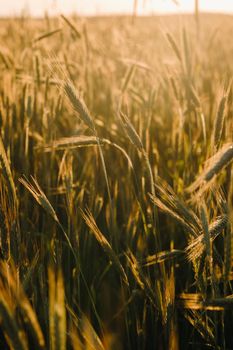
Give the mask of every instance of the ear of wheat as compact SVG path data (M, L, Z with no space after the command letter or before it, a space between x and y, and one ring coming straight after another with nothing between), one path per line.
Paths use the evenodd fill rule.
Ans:
M217 153L206 162L204 169L202 172L194 182L187 188L187 192L190 193L197 191L198 191L198 196L199 196L205 191L209 188L212 182L211 181L215 179L217 175L231 163L233 159L233 145L232 143L228 143L223 146Z

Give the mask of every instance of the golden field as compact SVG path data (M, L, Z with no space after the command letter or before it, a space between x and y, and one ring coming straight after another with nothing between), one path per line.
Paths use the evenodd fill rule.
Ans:
M191 16L177 16L134 18L127 17L71 18L66 17L35 19L25 17L0 20L0 248L1 258L0 281L0 349L98 350L197 349L232 349L233 293L232 288L233 220L233 93L232 78L233 68L232 17L221 15L201 15L199 19Z

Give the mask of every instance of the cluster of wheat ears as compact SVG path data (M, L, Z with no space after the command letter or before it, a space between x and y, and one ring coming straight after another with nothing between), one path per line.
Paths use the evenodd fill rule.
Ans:
M0 155L0 349L98 350L189 349L204 348L231 349L233 345L231 326L233 319L233 255L233 169L233 96L231 52L228 41L232 28L229 18L200 17L198 24L190 17L179 20L136 19L133 26L129 18L81 19L59 18L31 19L25 17L0 21ZM220 34L213 28L212 23L219 23Z

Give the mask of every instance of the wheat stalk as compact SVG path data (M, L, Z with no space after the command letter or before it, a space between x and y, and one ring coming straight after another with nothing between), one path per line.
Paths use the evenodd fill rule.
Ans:
M220 101L218 108L217 113L214 124L213 135L213 144L216 149L218 150L221 139L223 131L223 127L225 118L225 112L226 108L227 96L225 95L223 95Z

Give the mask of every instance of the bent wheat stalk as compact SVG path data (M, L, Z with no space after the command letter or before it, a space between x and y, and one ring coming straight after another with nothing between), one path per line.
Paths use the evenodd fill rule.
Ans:
M67 75L66 73L57 60L56 56L50 54L50 58L54 58L54 64L52 65L51 63L48 65L52 75L54 76L57 81L57 84L60 90L65 93L69 101L72 108L81 121L89 128L94 136L95 136L98 147L105 180L109 199L110 206L111 220L111 225L113 228L114 217L113 202L111 196L110 187L107 172L106 166L102 149L101 145L101 141L96 130L94 121L89 110L81 96L77 92L74 85ZM63 76L63 80L57 78L57 71Z

